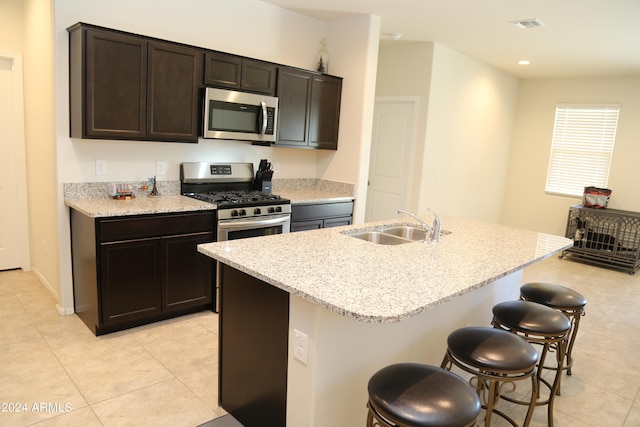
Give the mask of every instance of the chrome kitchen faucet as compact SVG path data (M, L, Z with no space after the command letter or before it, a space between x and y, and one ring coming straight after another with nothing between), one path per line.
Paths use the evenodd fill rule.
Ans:
M435 218L432 227L423 220L416 215L408 211L402 209L398 209L398 214L403 213L410 216L418 221L424 228L427 234L424 241L425 243L434 242L439 242L441 233L441 221L438 215L434 211L427 207L427 211L431 213Z

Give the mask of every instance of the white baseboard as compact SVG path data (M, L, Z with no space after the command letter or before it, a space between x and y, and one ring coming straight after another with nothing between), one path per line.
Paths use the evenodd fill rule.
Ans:
M59 302L59 297L58 293L44 277L38 270L37 268L32 268L33 273L35 274L43 285L54 297ZM58 304L56 306L56 310L59 315L69 315L75 313L74 307L63 307Z
M68 308L62 307L58 304L56 304L56 310L58 313L58 314L63 316L68 315L74 314L75 312L73 307L66 307Z

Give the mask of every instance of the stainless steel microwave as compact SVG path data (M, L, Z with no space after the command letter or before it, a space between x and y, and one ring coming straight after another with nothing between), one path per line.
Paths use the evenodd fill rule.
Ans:
M205 88L203 138L235 140L272 142L276 140L278 97L242 92L212 88Z

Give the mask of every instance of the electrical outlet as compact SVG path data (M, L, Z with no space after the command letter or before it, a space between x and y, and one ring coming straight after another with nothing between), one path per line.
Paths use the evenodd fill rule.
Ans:
M157 161L156 164L156 176L162 176L166 175L167 171L167 162L165 161Z
M296 329L294 329L294 358L300 361L306 365L308 356L308 335Z
M96 160L95 163L95 174L98 175L106 175L107 173L107 161L105 160Z

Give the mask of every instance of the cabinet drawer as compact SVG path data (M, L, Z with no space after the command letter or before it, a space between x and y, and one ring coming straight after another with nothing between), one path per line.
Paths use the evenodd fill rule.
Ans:
M353 202L338 202L336 203L308 204L296 205L292 205L292 216L291 221L296 222L327 218L351 216L353 213Z
M131 217L121 217L113 219L97 219L98 234L98 238L100 242L128 240L168 235L175 235L202 232L214 231L214 212L208 212L204 213L193 213L158 215L154 215Z

